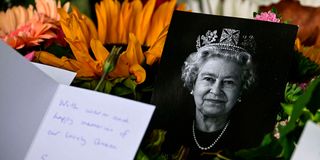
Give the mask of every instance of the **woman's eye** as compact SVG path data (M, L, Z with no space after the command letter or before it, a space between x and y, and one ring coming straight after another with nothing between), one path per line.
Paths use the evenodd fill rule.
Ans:
M225 80L224 83L226 85L234 85L236 83L232 80Z
M215 79L211 77L204 77L203 79L206 81L210 81L211 82L215 81Z

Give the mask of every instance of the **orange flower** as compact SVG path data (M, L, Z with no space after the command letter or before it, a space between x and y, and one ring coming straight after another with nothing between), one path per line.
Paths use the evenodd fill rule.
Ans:
M166 37L167 32L167 28L166 28L169 24L176 4L176 0L172 0L164 2L155 10L155 4L156 0L149 0L144 6L140 0L131 0L133 1L126 0L120 5L119 1L113 0L102 0L100 3L95 5L97 18L98 22L98 36L100 41L105 44L128 44L128 37L129 33L133 33L137 38L140 44L151 48L146 52L147 64L151 65L155 62L160 59L162 51ZM179 6L180 11L184 9L183 5Z
M102 42L97 39L97 32L94 25L91 20L87 17L80 14L76 8L73 8L72 12L69 14L62 10L58 10L61 16L61 20L60 20L63 31L65 34L65 38L68 43L69 44L75 58L76 59L70 59L63 57L59 59L52 54L45 52L38 52L35 56L40 62L51 65L67 69L73 71L77 72L77 77L92 78L97 78L101 77L104 73L104 67L105 63L109 57L109 53L107 49L103 46ZM114 70L106 77L110 78L129 77L130 75L134 75L137 83L140 84L145 80L146 76L145 70L140 65L144 60L144 56L142 51L141 46L138 41L133 34L131 34L127 50L120 55ZM90 49L93 51L94 57L89 54ZM46 56L46 59L42 58Z
M76 8L73 8L72 12L69 15L64 9L59 9L58 11L60 15L60 21L62 29L65 35L65 39L70 46L71 49L75 58L75 59L64 57L59 59L52 54L47 52L39 52L35 55L36 59L42 63L66 69L77 72L77 77L85 77L89 78L101 76L103 72L102 69L104 60L108 54L108 50L100 48L104 46L94 39L97 37L95 27L93 23L89 18L85 16L80 14ZM90 45L94 52L95 59L92 58L89 52ZM102 50L105 53L101 53ZM40 57L46 57L44 58Z
M0 14L0 38L14 48L20 49L26 46L35 46L40 44L45 39L51 39L56 37L56 34L51 30L57 28L56 21L57 23L58 18L56 13L57 7L60 7L60 1L57 6L55 1L51 0L36 0L36 6L39 11L33 9L33 6L29 5L27 9L21 6L13 7L9 9L5 12L1 11ZM67 8L67 5L64 7Z
M146 78L146 71L141 65L145 63L151 65L160 58L166 37L170 20L175 6L176 0L172 0L164 3L155 11L155 4L156 0L149 0L144 6L140 0L124 0L123 4L117 0L102 0L100 3L95 5L98 25L97 29L91 20L87 17L79 12L76 8L72 8L72 12L68 14L65 10L59 8L60 21L62 29L65 35L65 39L70 46L75 59L69 59L65 57L59 58L55 57L51 54L46 52L38 52L35 56L40 62L44 63L44 58L40 57L47 57L45 63L51 65L59 66L63 68L77 72L77 78L92 78L97 79L101 77L106 79L127 78L134 79L137 84L143 83ZM103 45L116 45L119 44L127 44L127 49L122 52L118 47L114 53L107 50ZM142 50L142 44L150 48L144 53ZM91 49L94 54L89 54ZM113 62L115 57L118 58ZM118 57L118 52L121 53Z
M314 45L314 46L307 47L302 45L300 40L298 37L295 42L295 49L299 52L303 54L303 55L319 65L320 65L320 48Z

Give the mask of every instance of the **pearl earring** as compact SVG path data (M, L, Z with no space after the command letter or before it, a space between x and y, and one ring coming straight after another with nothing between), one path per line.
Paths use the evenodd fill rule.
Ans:
M238 96L237 102L241 103L240 102L242 101L240 96L239 98Z
M190 94L193 95L193 90L191 90Z

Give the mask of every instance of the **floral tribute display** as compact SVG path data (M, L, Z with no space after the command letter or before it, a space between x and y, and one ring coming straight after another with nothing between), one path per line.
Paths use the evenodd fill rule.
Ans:
M1 20L0 27L0 35L1 39L32 61L41 63L72 71L77 73L76 78L72 85L95 90L102 92L123 96L129 95L129 98L139 99L138 88L143 90L148 91L148 86L142 88L138 85L144 85L148 79L146 70L159 61L161 55L172 14L175 9L183 9L183 6L176 6L176 0L165 1L156 7L156 0L151 0L144 3L139 0L126 0L122 2L115 0L103 0L95 4L95 12L97 19L96 25L91 18L83 14L74 6L70 7L70 3L66 2L61 8L61 2L53 0L35 0L35 8L31 5L27 8L20 6L15 6L0 13Z
M171 18L174 10L185 10L184 5L178 5L176 0L161 1L153 0L144 1L138 0L102 0L93 6L96 19L92 19L80 12L78 8L67 2L62 3L54 0L35 0L35 4L27 7L21 6L13 6L0 12L0 39L6 43L30 60L36 62L72 71L77 73L72 85L142 101L148 101L151 94L154 71L161 57ZM307 46L298 36L295 47L294 58L295 65L285 91L283 103L278 105L281 110L278 114L277 123L273 132L266 135L261 144L255 148L241 150L235 153L225 155L219 152L214 155L215 159L262 159L289 159L299 138L305 123L309 120L320 123L319 97L320 89L319 66L320 62L319 43ZM166 131L162 130L153 130L150 135L147 135L136 155L136 159L168 159L168 155L161 154L161 145L165 139ZM254 13L254 19L279 23L285 23L281 17L272 11ZM182 159L187 152L182 146L172 159Z

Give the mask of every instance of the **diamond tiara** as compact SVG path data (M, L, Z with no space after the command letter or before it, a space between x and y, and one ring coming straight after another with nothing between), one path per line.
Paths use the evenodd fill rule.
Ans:
M223 27L220 38L218 35L218 31L216 30L211 31L209 29L205 35L199 35L197 39L196 44L197 50L202 49L200 48L211 46L215 46L220 49L229 50L239 52L247 52L251 54L255 54L255 48L256 44L253 35L241 35L240 30L225 28L224 29Z

